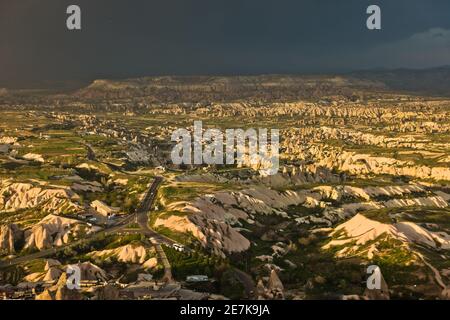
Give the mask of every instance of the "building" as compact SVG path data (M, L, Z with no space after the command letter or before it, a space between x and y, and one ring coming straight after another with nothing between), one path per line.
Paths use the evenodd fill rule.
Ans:
M191 275L186 277L186 282L205 282L209 281L209 279L207 275Z
M184 252L185 251L185 247L182 245L175 243L174 245L173 243L173 248L178 251L180 252Z

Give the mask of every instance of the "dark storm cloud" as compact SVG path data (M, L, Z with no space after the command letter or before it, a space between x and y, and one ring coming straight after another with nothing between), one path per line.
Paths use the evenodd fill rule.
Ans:
M133 0L0 0L0 86L19 86L42 85L50 81L85 80L101 77L127 77L163 74L218 74L336 72L377 67L427 67L440 64L450 64L450 0L403 0L387 1L345 0ZM366 9L369 4L379 4L382 9L382 31L370 31L365 28ZM65 26L66 9L69 4L78 4L82 10L82 31L68 31Z

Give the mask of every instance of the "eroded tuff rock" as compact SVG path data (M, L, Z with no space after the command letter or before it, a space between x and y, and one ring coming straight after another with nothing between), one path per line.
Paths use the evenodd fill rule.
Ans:
M36 296L36 300L82 300L83 298L82 294L77 290L71 290L66 286L67 279L67 275L64 271L60 276L57 283L53 286L45 290L40 294Z
M53 188L46 186L36 185L29 183L16 183L9 180L2 180L0 183L0 211L15 211L19 209L23 209L40 207L44 212L61 213L63 209L65 212L72 211L76 212L83 209L76 203L72 201L78 199L78 195L69 188Z
M52 247L53 246L60 246L70 242L71 237L75 239L98 230L98 227L90 227L83 223L81 223L77 220L66 218L54 215L48 215L38 223L34 225L31 229L25 231L25 249L29 248L33 249L34 248L40 250Z
M367 243L383 236L391 237L402 242L406 245L413 244L418 244L429 247L434 249L439 248L445 250L450 250L450 235L444 232L438 232L430 231L412 222L400 222L392 224L388 224L372 220L358 213L351 219L335 228L331 235L338 235L342 230L344 233L324 246L324 250L336 246L349 245L337 252L337 256L341 257L357 253L372 258L377 249L373 245L360 251L363 246Z
M259 280L257 284L255 293L258 300L273 299L284 299L284 287L278 275L276 270L271 270L269 278L267 282L267 286L264 286L263 280Z
M355 152L342 150L342 149L320 144L301 145L300 140L299 136L297 139L285 142L285 145L289 159L314 160L316 165L349 173L357 176L378 175L407 176L422 179L431 179L436 181L445 180L450 180L450 168L446 167L422 165L414 163L410 161L397 160L397 159L367 154L360 154Z
M227 176L226 174L220 175L209 173L202 174L182 175L176 177L176 180L182 182L218 183L223 183L227 182L239 185L248 185L259 184L270 187L283 188L315 183L343 183L345 180L345 175L335 174L328 168L318 166L314 164L303 164L296 166L291 166L287 165L282 167L277 174L267 176L255 175L240 177L242 176Z
M63 266L59 261L52 259L48 259L44 271L31 273L24 277L25 282L45 282L49 284L55 283L55 285L49 288L47 293L43 292L42 298L48 298L49 296L53 299L55 298L55 294L60 290L62 285L66 286L67 274L66 273L68 266ZM87 262L71 265L80 268L81 274L81 281L98 281L102 282L106 281L108 277L105 271L94 264ZM62 294L66 294L64 290L59 293Z
M146 262L147 254L148 254L146 249L144 246L140 245L135 246L135 245L130 244L109 250L95 251L88 253L90 257L105 259L111 257L115 257L118 261L128 263L136 263L143 264Z
M251 222L255 216L276 214L291 219L299 224L323 225L329 227L344 220L352 217L360 211L385 208L412 207L422 206L427 207L445 208L449 206L448 202L450 195L443 192L422 197L402 199L396 199L395 197L402 197L411 195L415 193L426 194L426 190L418 184L407 184L394 186L378 187L372 186L361 188L350 186L321 186L306 190L280 192L266 187L255 187L234 192L222 191L212 194L202 196L190 202L175 202L167 205L166 210L182 212L186 215L172 215L167 218L158 218L155 223L155 227L162 226L181 232L190 232L206 246L221 254L247 250L251 243L237 231L237 227L241 226L240 220ZM306 215L298 216L294 213L289 214L285 211L290 207L299 205L312 208L321 208L322 212ZM381 201L375 200L380 196L394 198ZM333 205L328 201L343 202L337 206ZM352 199L353 203L345 203L344 199Z
M15 253L15 241L20 240L23 236L23 232L18 226L14 224L9 224L11 225L6 225L0 226L0 254L11 254Z

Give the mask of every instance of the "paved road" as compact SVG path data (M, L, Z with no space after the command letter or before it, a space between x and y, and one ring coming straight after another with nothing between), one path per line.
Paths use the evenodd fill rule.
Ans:
M143 233L149 238L153 238L160 243L166 244L170 246L176 243L175 241L165 236L158 233L152 229L148 225L148 214L151 210L153 204L156 197L159 186L163 180L161 177L157 177L150 188L145 197L138 208L136 213L137 215L137 221Z
M155 180L137 210L137 221L141 229L141 233L148 237L155 248L162 264L163 264L164 268L164 275L163 279L168 282L173 282L173 280L170 263L164 251L161 246L162 243L166 244L170 246L176 242L164 236L159 234L148 226L148 214L151 210L158 191L159 186L163 181L162 177L156 177Z

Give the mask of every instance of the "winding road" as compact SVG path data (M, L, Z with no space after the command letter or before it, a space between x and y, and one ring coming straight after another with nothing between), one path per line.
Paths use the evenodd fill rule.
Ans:
M160 259L160 261L164 267L164 275L163 279L168 282L173 282L173 280L170 263L164 251L161 246L161 243L164 243L170 246L176 242L156 232L148 226L148 214L151 210L158 191L159 185L162 183L163 179L162 177L156 177L155 180L142 201L136 212L137 216L136 218L138 223L140 227L140 232L150 239L151 243L155 248Z

